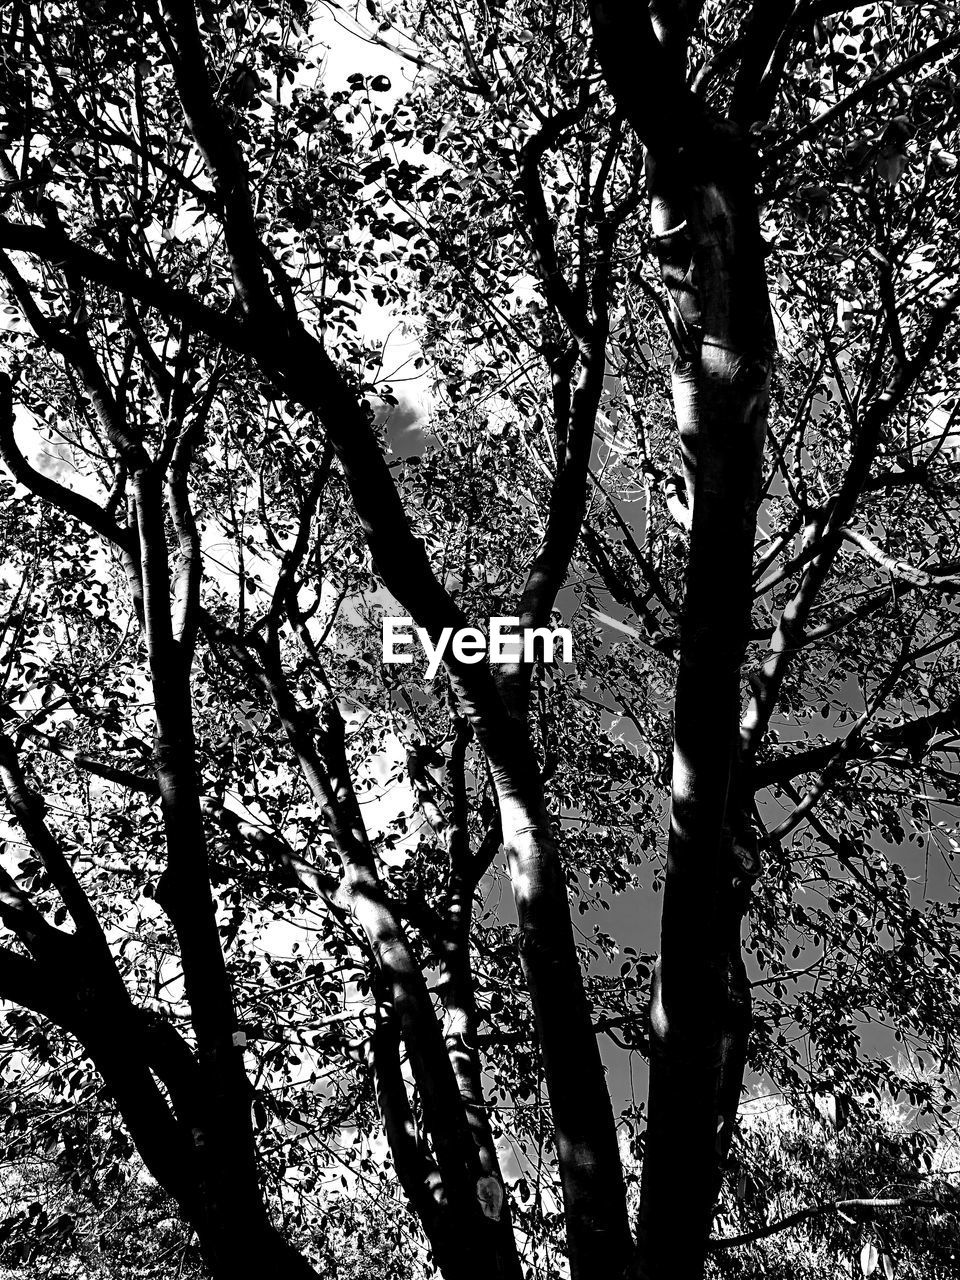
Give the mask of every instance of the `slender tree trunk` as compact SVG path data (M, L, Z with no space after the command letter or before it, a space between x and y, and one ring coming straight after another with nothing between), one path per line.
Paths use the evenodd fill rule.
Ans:
M563 869L558 848L544 805L542 787L525 733L518 724L518 755L514 768L494 767L492 773L498 796L503 836L519 918L521 960L531 994L551 1109L561 1177L572 1280L609 1276L613 1280L629 1275L633 1254L614 1116L575 945Z
M95 991L83 980L79 981L77 1035L96 1064L148 1169L178 1206L185 1222L195 1230L207 1269L216 1280L246 1276L275 1275L292 1280L314 1280L316 1274L305 1258L272 1228L257 1176L236 1155L235 1147L223 1141L200 1064L172 1026L134 1008L124 991ZM161 1093L157 1079L166 1086L168 1098Z
M339 899L353 913L372 950L383 998L404 1045L423 1106L425 1122L432 1146L433 1162L408 1138L412 1124L398 1063L392 1061L399 1048L381 1031L374 1061L379 1099L389 1142L406 1195L419 1216L446 1280L466 1280L513 1275L509 1259L515 1243L505 1238L503 1223L483 1216L477 1186L485 1170L473 1136L456 1075L424 977L404 927L381 882L352 781L340 714L332 700L323 708L316 740L289 689L274 646L260 646L264 667L262 683L284 725L309 787L324 813L342 864Z
M417 1131L401 1069L399 1020L391 1010L380 1017L374 1037L372 1054L377 1100L397 1176L430 1244L434 1261L445 1280L495 1280L501 1276L519 1279L521 1274L508 1213L504 1211L499 1221L476 1222L473 1213L464 1214L445 1196L440 1172Z
M261 1187L251 1118L250 1089L231 987L217 925L199 791L190 679L195 622L188 600L182 601L179 627L174 630L161 472L152 462L132 474L142 566L145 635L155 709L155 762L168 859L155 896L175 928L196 1043L197 1085L178 1101L178 1121L189 1137L196 1202L187 1209L213 1275L261 1274L258 1263L285 1259L284 1268L291 1275L312 1274L293 1250L285 1246L270 1224Z
M589 0L598 58L610 91L646 148L652 227L668 292L675 354L673 390L691 522L691 532L675 706L672 800L661 924L661 954L655 971L651 1007L648 1117L638 1227L638 1271L643 1280L700 1280L713 1209L742 1083L749 1012L739 933L750 882L757 870L736 771L743 661L749 620L752 557L774 342L754 186L754 161L745 130L759 114L749 99L772 51L784 18L782 9L767 5L752 42L737 79L737 125L714 117L687 88L687 47L700 5L645 5L622 0Z
M644 1280L689 1280L702 1276L723 1151L740 1096L748 1014L738 931L746 900L744 887L756 870L732 781L736 762L743 662L751 594L751 565L774 340L748 152L738 137L719 127L706 130L699 152L651 168L652 213L664 280L670 292L677 342L674 395L692 522L676 701L671 817L661 923L661 953L655 976L651 1013L651 1053L648 1119L638 1229L640 1273Z
M483 1176L495 1179L504 1192L498 1218L488 1220L493 1252L493 1270L488 1273L489 1280L521 1280L523 1273L517 1251L512 1219L483 1091L477 1041L477 1016L470 962L469 940L472 888L464 884L461 892L455 889L449 907L450 933L442 948L441 975L445 1017L444 1038Z

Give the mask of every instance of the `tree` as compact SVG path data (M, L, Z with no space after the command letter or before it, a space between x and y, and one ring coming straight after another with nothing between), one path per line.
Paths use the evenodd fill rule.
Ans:
M902 336L888 228L877 218L887 253L877 250L886 309L884 339L893 346L894 373L850 402L851 458L838 485L821 504L796 494L806 533L799 583L780 614L741 721L741 667L747 655L756 533L774 342L759 212L756 134L772 118L790 62L790 24L820 15L815 6L754 6L726 58L705 63L696 93L685 81L698 9L680 6L637 13L625 4L592 6L597 54L614 98L646 147L653 232L672 309L674 401L680 436L690 533L675 709L673 790L658 974L653 993L650 1098L639 1228L641 1264L655 1274L699 1275L717 1188L717 1170L732 1135L745 1066L750 992L740 956L740 923L755 870L754 793L747 782L797 644L803 638L811 607L829 575L891 417L929 365L958 303L950 294L924 326L909 357ZM821 133L874 90L898 82L903 66L842 97L834 64L835 103L787 138L780 151ZM885 150L903 158L910 125L897 116L884 134ZM735 64L728 90L705 102L703 93L723 61ZM954 47L950 37L913 55L912 66L943 56ZM682 1231L691 1204L702 1218L700 1231ZM888 683L915 659L906 646ZM837 385L846 394L849 375L833 358ZM877 165L880 177L894 186L900 172ZM815 803L816 789L798 804L798 816ZM841 46L844 55L858 51L854 40ZM644 72L637 76L636 49Z
M709 11L532 5L375 11L365 35L423 73L399 100L380 73L329 91L316 79L312 9L168 4L16 6L10 15L3 273L20 325L12 350L18 404L72 453L60 477L27 458L8 385L0 449L11 478L7 720L0 770L10 812L32 854L3 880L2 919L19 944L2 955L0 992L22 1010L16 1044L54 1061L78 1045L108 1090L145 1165L195 1231L210 1271L311 1274L304 1203L287 1223L286 1168L304 1174L350 1116L364 1137L350 1176L385 1177L366 1142L376 1109L396 1176L445 1276L521 1275L520 1254L553 1237L542 1196L507 1195L498 1138L515 1135L522 1161L544 1148L540 1123L492 1114L485 1066L534 1104L546 1090L571 1274L700 1275L735 1122L752 1028L740 929L756 882L750 947L773 996L753 1020L752 1064L789 1091L902 1086L898 1071L860 1053L853 1013L876 1008L954 1067L953 913L919 906L889 850L906 823L920 842L950 837L892 778L906 768L931 781L925 805L956 798L941 763L956 742L949 541L955 489L947 335L955 306L954 98L939 73L959 44L936 6L907 23L810 4ZM578 688L546 664L475 665L448 654L443 680L401 679L380 664L370 632L389 593L434 642L471 620L517 614L523 632L548 625L567 581L577 581ZM569 909L635 883L654 846L672 703L674 769L661 936L647 1035L639 1029L646 956L585 976ZM413 309L435 399L424 457L390 456L393 382L355 313L370 299L394 316ZM597 1030L651 1056L637 1247ZM363 812L377 770L408 782L425 828ZM850 716L852 669L864 677L863 707L842 739L779 749L811 728L813 702ZM598 644L593 622L602 591L633 615L650 653ZM474 914L502 847L519 926ZM311 928L310 951L273 956L274 917ZM936 958L928 988L905 1002L899 975L920 956ZM263 1019L282 1022L298 1048L261 1049L252 1033ZM798 888L835 880L825 910L806 907ZM783 1030L792 1018L817 1048L806 1064ZM635 837L610 839L609 806L620 805ZM118 627L118 573L131 600L130 625ZM605 734L611 713L634 726L626 741ZM797 977L782 960L824 948ZM594 924L595 950L611 960L617 946ZM785 360L772 385L776 316Z

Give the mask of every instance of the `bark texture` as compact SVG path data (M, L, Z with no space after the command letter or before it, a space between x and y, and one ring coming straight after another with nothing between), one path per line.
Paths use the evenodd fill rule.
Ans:
M749 992L741 957L740 924L758 864L736 779L742 671L749 619L752 559L774 340L754 188L754 156L739 122L715 118L685 89L686 43L695 7L664 5L636 12L623 3L606 3L592 8L600 62L614 97L646 146L652 228L669 299L674 349L673 396L691 528L675 705L671 810L659 951L651 1000L648 1119L637 1231L638 1273L644 1280L687 1280L702 1276L713 1209L741 1092L749 1024ZM628 33L648 66L649 78L630 67ZM753 99L749 74L741 83L742 112L750 117Z
M651 163L652 219L680 338L674 370L674 397L692 521L676 700L671 813L661 927L661 949L651 1008L651 1078L638 1236L642 1276L700 1276L723 1157L737 1109L744 1068L749 997L740 952L739 927L755 863L735 784L741 681L750 605L752 556L773 344L749 153L740 138L720 130L705 132L701 155L686 155L683 167Z
M629 1275L633 1256L614 1116L575 945L562 863L555 836L545 810L531 751L526 769L522 761L510 772L494 769L506 850L519 920L521 960L531 994L553 1121L563 1194L571 1272L574 1278L603 1274L614 1278Z

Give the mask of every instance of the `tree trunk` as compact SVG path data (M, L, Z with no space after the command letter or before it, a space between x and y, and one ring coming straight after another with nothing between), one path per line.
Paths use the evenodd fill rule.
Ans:
M126 1127L152 1176L177 1205L183 1219L196 1233L205 1264L216 1280L222 1277L276 1275L297 1280L313 1280L316 1274L299 1252L284 1241L270 1223L258 1177L237 1154L234 1142L225 1138L200 1063L172 1025L133 1007L125 993L98 993L81 980L77 1003L80 1013L75 1031L106 1083ZM167 1098L161 1093L158 1080L166 1087Z
M239 1206L221 1213L215 1223L206 1223L196 1229L204 1262L213 1280L258 1280L268 1277L273 1280L317 1280L317 1273L304 1256L266 1223L265 1217L252 1223Z
M155 765L168 858L155 894L176 932L185 990L196 1040L196 1083L182 1096L173 1098L179 1125L187 1133L196 1201L187 1209L214 1275L259 1274L250 1259L288 1257L284 1267L294 1275L289 1258L298 1256L284 1246L269 1223L261 1187L251 1116L251 1094L229 976L218 930L199 792L191 685L192 645L188 629L174 632L161 472L155 464L144 465L132 475L142 564L144 629L155 711Z
M368 941L376 967L382 1000L390 1010L392 1028L380 1030L374 1059L379 1101L391 1151L407 1197L420 1218L444 1275L450 1280L470 1280L514 1273L498 1269L514 1245L503 1240L502 1225L483 1216L477 1183L485 1171L476 1148L457 1079L423 973L399 915L382 885L349 770L342 717L332 699L324 706L316 739L290 691L275 649L260 647L264 662L263 683L284 726L310 790L321 807L342 864L339 901L351 911ZM394 1043L394 1032L402 1039L421 1100L434 1160L429 1160L407 1132L413 1127L397 1057L399 1040Z
M557 844L545 811L540 780L522 727L516 733L523 744L514 769L494 768L492 773L498 796L503 834L519 920L521 960L531 995L551 1109L561 1178L572 1280L604 1276L616 1280L629 1274L633 1255L615 1122L574 940L563 869Z
M732 784L737 749L743 661L750 607L752 554L774 343L748 149L736 134L720 125L705 128L699 146L673 161L651 166L652 213L664 280L670 292L677 342L674 395L692 522L676 701L671 817L661 923L661 948L651 1004L651 1053L648 1119L638 1228L639 1270L644 1280L686 1280L701 1276L722 1161L741 1089L748 1017L738 931L755 862Z
M495 1179L504 1191L499 1217L487 1219L493 1254L492 1269L486 1273L486 1280L522 1280L523 1273L517 1251L512 1219L483 1091L477 1043L477 1016L470 962L470 929L472 886L464 884L462 892L456 890L448 910L452 929L442 950L441 971L442 996L445 1014L444 1039L483 1176Z

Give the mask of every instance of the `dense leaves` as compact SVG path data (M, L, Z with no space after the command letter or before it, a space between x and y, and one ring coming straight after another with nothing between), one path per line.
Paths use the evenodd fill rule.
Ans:
M422 1275L431 1263L385 1123L376 1047L393 1042L395 1013L373 945L343 895L343 848L296 742L343 727L349 776L384 898L393 904L448 1040L463 1034L448 954L458 838L476 861L469 920L470 1034L523 1267L540 1276L564 1267L563 1214L544 1063L525 983L490 758L448 674L382 664L380 620L401 608L383 585L354 513L355 484L321 407L241 333L252 314L228 205L186 104L172 19L153 4L11 5L2 75L4 360L15 390L16 444L3 447L2 726L136 1008L199 1047L177 930L163 899L168 833L157 793L154 686L123 547L90 518L87 499L127 532L137 525L132 442L166 467L189 439L188 494L203 557L191 688L195 770L222 950L243 1053L260 1181L278 1228L322 1273ZM355 15L311 5L198 5L212 100L241 156L264 287L317 343L301 385L322 379L318 349L333 360L370 430L437 579L470 622L515 615L553 513L576 509L562 481L580 466L587 500L577 548L545 610L574 629L574 664L531 670L530 737L560 844L580 960L618 1117L628 1186L643 1148L642 1082L670 777L673 701L690 525L671 390L672 324L647 210L643 151L596 70L588 12L579 4L376 5ZM957 851L957 339L946 314L958 285L957 43L947 5L793 6L761 84L771 109L747 119L739 66L750 5L706 5L689 43L690 78L703 102L744 122L755 168L778 348L758 520L754 603L744 677L751 911L744 950L754 999L749 1071L803 1115L830 1098L837 1151L805 1122L745 1126L734 1149L716 1233L749 1232L776 1198L781 1217L815 1200L873 1194L950 1128L958 1046ZM76 1035L11 989L0 1062L12 1101L3 1136L11 1207L1 1228L5 1265L41 1268L57 1251L89 1267L103 1248L116 1275L201 1266L190 1232L147 1172ZM803 1275L872 1244L904 1274L947 1275L943 1228L885 1236L836 1215L816 1227ZM8 926L24 894L49 925L76 934L60 878L12 811L1 865ZM418 1148L433 1157L436 1141L405 1049L400 1083ZM583 450L572 414L597 340L602 384ZM159 538L187 595L189 553L171 505ZM776 1243L713 1264L730 1277L775 1265ZM918 1125L895 1131L879 1099L910 1102ZM150 1233L150 1252L136 1258L133 1231ZM869 1152L874 1186L855 1187ZM14 927L12 954L31 951Z

